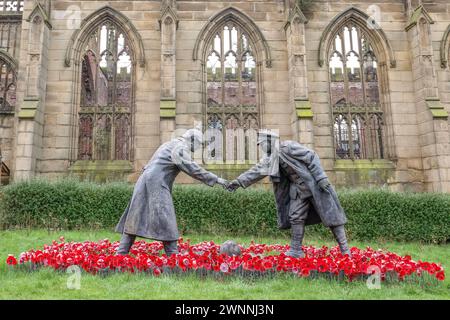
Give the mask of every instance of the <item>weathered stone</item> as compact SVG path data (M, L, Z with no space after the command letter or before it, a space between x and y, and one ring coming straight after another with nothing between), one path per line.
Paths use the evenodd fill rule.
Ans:
M387 176L373 168L364 174L367 179L355 178L360 169L354 168L354 173L335 171L334 164L336 157L333 118L330 93L329 51L324 54L323 66L318 64L322 37L331 41L324 32L336 31L333 25L326 27L336 17L342 23L346 13L365 24L366 3L347 0L314 2L304 13L309 22L288 21L290 10L280 0L258 1L176 1L174 22L168 30L160 25L161 1L86 1L52 0L51 31L45 22L36 25L24 19L14 55L19 64L17 72L16 114L29 115L20 121L14 121L14 113L4 116L0 111L0 140L3 158L11 164L14 179L38 175L55 176L67 174L67 164L76 160L79 134L81 55L84 44L71 43L71 38L81 21L106 5L110 6L110 18L125 26L125 36L131 39L132 58L145 57L145 66L134 60L134 90L130 98L132 107L133 171L147 160L161 143L170 140L177 128L186 128L206 119L204 113L208 99L206 88L206 75L202 73L203 54L209 49L204 42L208 37L198 38L202 29L208 24L217 30L223 28L210 18L223 12L244 27L244 31L253 38L252 48L256 61L255 75L258 82L255 95L259 111L259 126L278 129L283 138L298 140L317 151L332 178L352 185L364 182L386 183L396 190L431 190L450 191L447 172L450 168L448 119L443 116L450 111L450 77L448 69L441 68L441 55L448 56L449 48L441 49L440 44L450 45L450 41L441 38L449 24L446 4L439 0L429 1L416 11L419 1L413 1L410 6L387 0L376 4L382 14L379 22L386 39L376 30L368 30L377 55L380 102L384 115L386 138L386 158L396 160L398 173ZM418 12L414 17L417 21L429 14L434 20L428 36L423 38L420 24L411 23L412 12ZM161 100L166 98L176 101L176 108L168 118L161 115ZM310 101L309 119L300 116L296 107L297 100ZM23 16L28 18L34 7L34 2L26 1ZM73 44L69 68L65 66L66 49ZM38 100L36 111L25 108L30 98ZM68 18L64 16L67 9L77 7L81 9ZM429 99L439 99L440 110L434 108ZM195 44L199 44L197 61L192 59ZM228 168L230 175L238 173ZM25 164L24 158L33 159ZM324 51L331 42L324 45Z

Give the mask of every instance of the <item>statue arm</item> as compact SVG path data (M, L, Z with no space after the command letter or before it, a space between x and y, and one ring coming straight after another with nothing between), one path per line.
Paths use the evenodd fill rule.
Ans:
M270 159L271 158L265 157L257 164L246 172L242 174L236 179L243 188L246 188L268 176L268 163Z
M182 148L178 154L179 158L176 164L180 170L184 172L191 177L204 183L209 186L214 186L218 181L218 176L204 169L193 160L187 148Z

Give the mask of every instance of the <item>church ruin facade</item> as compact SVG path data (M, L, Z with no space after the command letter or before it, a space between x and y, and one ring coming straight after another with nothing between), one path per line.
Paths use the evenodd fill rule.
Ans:
M214 148L206 148L200 157L207 169L230 179L249 168L258 160L259 152L252 141L258 129L276 129L283 140L296 140L315 150L332 182L342 187L387 186L393 190L450 192L450 137L448 113L450 109L450 3L446 0L416 0L368 1L306 0L181 1L169 0L111 1L27 0L23 1L0 1L0 161L2 183L27 179L38 176L52 178L72 175L99 182L120 180L133 182L159 146L173 137L181 130L200 125L205 131L214 130ZM181 177L179 183L192 183L187 177Z

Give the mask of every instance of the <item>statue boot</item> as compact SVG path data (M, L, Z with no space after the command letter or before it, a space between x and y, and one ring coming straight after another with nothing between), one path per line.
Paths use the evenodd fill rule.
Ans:
M304 236L305 229L305 225L302 223L298 224L295 224L291 226L292 237L291 240L291 245L290 249L286 254L286 256L289 256L295 258L302 258L306 257L302 249L302 244Z
M349 255L350 257L352 256L348 246L345 230L344 225L340 225L342 226L332 227L331 229L334 236L339 245L341 253L344 255Z
M116 255L125 255L129 254L129 252L137 236L124 233L123 232L121 239L119 247L116 253Z
M164 249L167 256L169 257L174 254L178 254L179 253L178 249L178 245L177 241L163 241Z

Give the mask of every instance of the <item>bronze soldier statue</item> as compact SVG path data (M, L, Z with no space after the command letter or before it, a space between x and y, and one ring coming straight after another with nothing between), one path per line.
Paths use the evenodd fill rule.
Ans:
M144 169L135 186L132 197L116 228L117 232L121 233L122 237L117 251L117 255L127 255L137 236L162 241L167 256L178 253L177 242L179 236L172 196L172 187L175 179L181 171L211 187L217 184L227 187L229 182L205 170L192 160L191 153L195 151L202 146L203 138L202 132L196 129L190 129L182 136L160 146Z
M255 166L230 183L228 187L228 191L236 191L239 187L246 188L267 176L271 178L273 184L278 213L278 224L281 229L291 229L292 235L291 248L286 255L297 258L303 257L302 244L306 225L322 223L331 229L339 245L342 254L351 255L348 245L344 226L347 221L345 213L341 206L335 191L321 166L319 157L315 152L294 141L288 141L280 142L279 136L275 132L264 130L258 133L258 143L265 153L263 159Z

